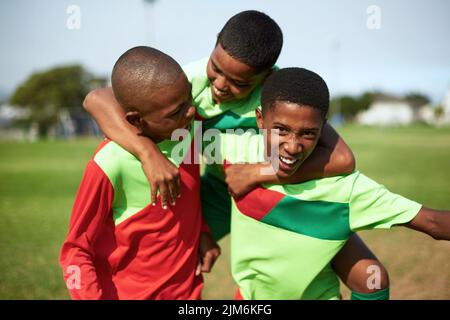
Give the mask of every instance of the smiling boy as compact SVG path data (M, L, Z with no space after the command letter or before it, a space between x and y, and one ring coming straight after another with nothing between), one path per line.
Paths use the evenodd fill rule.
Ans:
M242 197L233 201L232 210L231 250L232 274L240 289L240 295L245 299L339 299L339 283L330 262L355 231L384 228L400 225L428 234L436 239L450 240L450 212L429 209L416 202L390 192L385 187L356 171L352 174L283 185L263 184ZM277 161L276 175L282 178L290 177L314 151L324 127L329 106L329 92L326 84L320 76L308 70L299 68L286 68L275 72L266 80L262 94L262 109L257 111L258 128L267 130L267 136L248 133L241 135L221 134L221 156L226 165L233 164L236 160L265 161L266 150L276 150L269 155L272 162Z

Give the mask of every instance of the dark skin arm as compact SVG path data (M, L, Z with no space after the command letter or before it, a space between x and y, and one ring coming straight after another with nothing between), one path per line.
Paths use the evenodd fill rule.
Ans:
M270 164L242 164L230 165L225 171L226 179L230 192L233 196L238 198L247 193L259 184L266 183L283 184L298 183L310 180L339 175L352 173L355 168L355 159L353 153L344 141L332 127L331 125L325 124L321 137L316 147L313 152L309 157L293 175L287 178L281 179L274 174L261 174L261 170L266 169L270 169Z
M435 210L430 208L422 207L421 209L414 219L407 223L402 225L409 228L429 235L436 240L446 240L450 241L450 211Z
M178 170L160 151L154 142L150 139L141 135L139 130L125 120L125 111L117 101L114 96L111 87L93 90L87 95L83 103L84 108L96 121L106 136L140 159L145 173L151 188L151 201L153 205L156 205L157 192L160 191L162 208L167 208L169 200L171 205L175 205L176 198L180 196L180 178Z
M389 285L389 281L387 272L383 266L357 235L353 234L345 245L334 258L332 262L333 268L344 283L353 291L364 293L370 293L377 290L368 288L367 284L367 280L370 275L369 267L378 266L380 271L380 289L384 289ZM429 235L437 240L450 240L450 211L436 210L423 207L412 221L402 225L409 228Z
M353 291L361 293L370 293L387 288L389 285L389 278L386 270L376 257L358 236L357 234L353 234L345 245L334 258L332 262L333 268L342 281ZM450 212L446 211L435 210L427 208L422 208L414 219L408 223L403 225L414 230L428 234L437 240L450 240ZM370 268L376 266L380 272L379 277L379 288L375 289L370 289L367 283L368 279L371 275Z

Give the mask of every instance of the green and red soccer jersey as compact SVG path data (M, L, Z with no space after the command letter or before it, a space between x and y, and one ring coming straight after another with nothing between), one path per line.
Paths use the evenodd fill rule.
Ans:
M202 225L199 191L199 165L180 163L183 158L190 157L193 143L189 138L181 142L165 141L158 144L161 151L174 163L178 165L181 178L181 197L174 206L166 210L162 209L159 201L155 207L150 204L150 187L138 159L110 140L103 142L87 165L73 208L68 235L62 247L60 261L69 290L72 299L200 299L203 283L202 276L195 276L199 241ZM178 161L172 157L172 149L181 146L177 152Z
M389 228L395 225L408 222L413 219L421 208L420 204L390 192L383 186L357 171L349 175L315 180L297 184L281 185L262 185L232 203L231 240L231 253L232 273L244 299L339 299L339 282L330 265L331 260L342 247L352 233L361 230L379 228ZM225 134L221 136L221 157L226 163L247 162L264 162L264 136L247 133L239 136Z

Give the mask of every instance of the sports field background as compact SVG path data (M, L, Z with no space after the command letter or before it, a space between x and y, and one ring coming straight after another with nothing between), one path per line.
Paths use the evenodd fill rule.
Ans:
M98 140L85 139L70 141L47 141L32 143L0 142L0 299L64 299L68 298L58 261L60 247L66 234L72 203L86 162L96 147ZM357 167L367 175L396 192L432 207L450 209L450 128L434 128L415 126L404 128L383 128L345 127L338 130L352 148L357 158ZM450 243L434 240L427 236L404 228L395 228L387 231L381 230L360 233L362 237L388 269L391 281L391 298L396 299L450 299ZM235 289L228 268L229 261L228 238L221 242L223 254L212 274L206 276L205 299L232 299ZM348 291L343 287L344 297L348 297Z

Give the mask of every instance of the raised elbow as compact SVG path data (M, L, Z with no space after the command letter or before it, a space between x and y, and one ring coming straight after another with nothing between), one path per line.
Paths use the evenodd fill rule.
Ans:
M89 92L84 99L82 106L86 112L91 113L93 106L94 105L95 105L100 93L99 90L101 89L96 89Z

